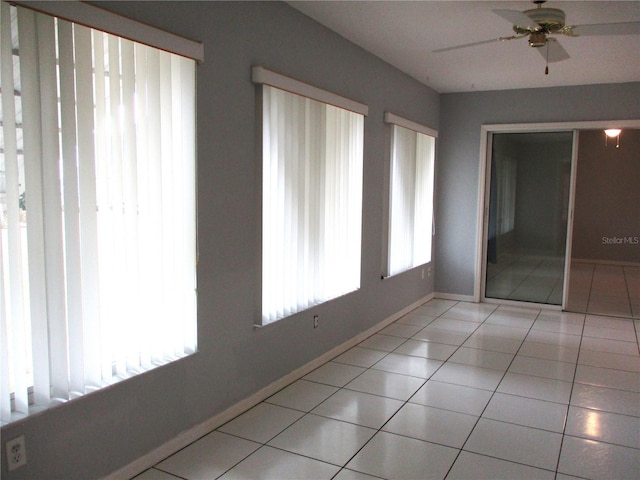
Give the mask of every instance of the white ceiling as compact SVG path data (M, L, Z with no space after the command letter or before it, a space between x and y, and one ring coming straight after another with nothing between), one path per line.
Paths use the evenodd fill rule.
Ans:
M541 53L528 46L526 38L504 42L498 42L434 54L433 50L515 34L510 23L492 12L493 8L523 11L535 7L530 1L352 1L334 0L330 1L288 1L290 5L421 82L440 92L454 92L559 86L640 81L640 35L625 35L576 37L556 36L571 58L549 65L549 75L544 75L545 61ZM575 25L640 21L640 0L614 1L551 1L544 7L564 9L567 25Z

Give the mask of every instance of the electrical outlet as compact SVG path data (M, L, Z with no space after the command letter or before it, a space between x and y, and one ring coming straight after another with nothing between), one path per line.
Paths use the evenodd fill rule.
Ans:
M430 277L432 272L431 267L428 267L428 276Z
M314 328L317 328L319 324L319 317L318 315L314 315L313 318L313 324Z
M421 279L423 279L424 281L425 275L425 271L424 269L425 268L421 269Z
M26 450L24 434L18 437L6 442L7 463L9 472L10 471L14 470L26 464L27 459L26 456Z

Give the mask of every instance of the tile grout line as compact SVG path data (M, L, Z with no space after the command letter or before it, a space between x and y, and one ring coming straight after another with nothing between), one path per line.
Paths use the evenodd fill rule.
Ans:
M417 391L424 387L432 376L446 363L457 350L457 349L445 360L442 363L427 379L426 378L420 387L404 401L402 405L388 418L364 444L349 458L341 468L341 470L345 468L371 441L377 434L383 431L384 426L388 424L398 413L401 409L405 407L413 397ZM437 316L420 330L415 334L419 333L452 308L461 302L456 302L444 311L444 312ZM371 369L376 364L383 360L389 353L393 353L394 349L366 370ZM410 339L414 337L410 337L405 339L396 349L405 344ZM405 315L405 316L420 308L423 304ZM333 479L341 472L339 471L331 478ZM396 324L399 319L391 324ZM420 441L425 441L418 439L413 439ZM414 437L406 437L410 439ZM358 472L362 474L366 472ZM434 443L432 442L424 442L427 443Z
M505 370L500 380L492 392L490 397L475 423L464 442L460 448L458 454L449 468L444 478L446 480L452 469L477 426L486 410L497 392L497 391L514 361L526 339L536 321L543 311L539 309L536 317L529 328L527 333L523 338L519 346L509 364ZM499 306L488 315L482 323L483 325L499 308ZM480 455L483 455L475 452L470 452ZM529 465L526 465L535 468L540 468ZM505 461L509 461L511 460L499 459ZM515 464L520 462L511 462Z
M582 341L584 337L584 333L586 325L586 314L583 314L583 318L582 329L580 337L580 341L578 347L578 353L576 358L575 365L574 374L572 379L570 392L566 410L565 419L563 427L560 445L558 453L558 457L556 462L555 475L556 480L559 473L558 471L560 464L561 457L564 444L564 440L566 435L566 429L569 419L569 413L571 406L571 402L575 385L577 374L577 370L579 363Z

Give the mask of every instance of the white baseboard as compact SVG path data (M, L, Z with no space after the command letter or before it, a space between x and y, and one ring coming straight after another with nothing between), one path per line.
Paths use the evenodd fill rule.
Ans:
M288 374L284 376L245 399L240 401L222 412L180 434L164 444L138 459L104 477L103 480L127 480L152 467L169 456L184 448L232 419L248 410L290 384L306 375L320 366L351 348L426 302L434 298L435 294L431 293L383 320L372 327Z
M602 265L623 266L637 267L640 266L640 263L636 262L622 261L616 261L604 260L590 259L572 258L571 263L581 263Z
M474 295L465 295L448 293L440 292L435 292L434 297L439 299L450 300L460 301L467 302L474 302Z

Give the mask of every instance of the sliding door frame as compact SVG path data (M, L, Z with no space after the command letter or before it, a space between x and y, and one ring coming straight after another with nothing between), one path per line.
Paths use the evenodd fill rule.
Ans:
M516 305L528 305L547 309L564 310L567 301L569 276L569 267L571 255L576 178L577 166L579 131L587 129L624 128L640 128L640 120L604 120L600 121L562 122L506 124L486 124L481 127L477 220L476 241L476 258L473 301L477 303L483 302ZM569 210L568 214L563 287L562 305L558 306L517 301L491 299L485 298L486 288L486 268L489 207L493 134L498 133L544 133L546 132L573 132L573 141L569 198Z

